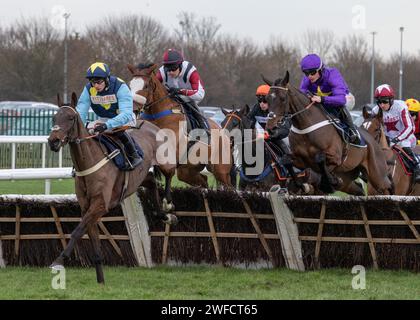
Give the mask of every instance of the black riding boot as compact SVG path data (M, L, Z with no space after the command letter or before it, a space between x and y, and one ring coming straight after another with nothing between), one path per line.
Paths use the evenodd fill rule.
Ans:
M125 132L121 132L123 133L118 134L118 138L119 138L126 148L128 158L132 166L128 168L132 170L140 164L142 163L143 159L139 156L135 147L134 141L132 137L127 133Z
M342 113L342 120L348 125L349 129L349 139L351 143L358 144L360 143L360 138L357 130L354 124L350 113L346 107L344 107L341 109Z
M403 147L403 149L408 155L412 160L413 172L413 178L416 183L420 183L420 163L416 155L412 149L413 148L407 147Z
M206 132L208 139L208 143L210 140L210 127L209 129L206 123L205 118L205 117L201 112L199 109L199 108L195 103L191 102L192 103L189 103L190 108L193 109L192 112L194 117L198 122L200 129L204 130Z

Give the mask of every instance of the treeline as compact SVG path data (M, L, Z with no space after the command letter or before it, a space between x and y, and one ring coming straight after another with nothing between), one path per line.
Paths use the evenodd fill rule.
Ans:
M140 15L112 16L93 25L89 25L82 34L70 30L68 40L68 93L74 92L80 93L86 81L84 77L86 70L90 64L98 60L109 63L112 73L129 82L130 77L126 67L126 63L153 62L160 64L164 50L173 46L183 51L186 58L197 66L203 80L207 95L201 105L229 106L255 102L254 93L257 86L262 83L260 73L269 78L274 79L282 76L286 70L290 70L293 85L298 86L302 75L299 69L299 61L303 55L313 52L319 53L324 59L327 65L339 67L356 99L356 106L370 101L370 81L371 55L369 45L364 37L354 35L343 38L337 37L333 32L326 30L305 32L294 44L282 39L281 35L272 39L265 46L259 46L251 40L239 38L220 32L221 25L214 18L204 17L198 18L184 11L178 16L179 26L174 30L169 30L161 23L149 17ZM63 34L53 28L47 19L20 19L9 26L0 29L0 100L29 100L55 102L56 93L63 93L64 55ZM399 69L399 58L397 54L386 60L377 55L376 62L376 84L389 83L398 91ZM418 83L420 67L420 56L407 56L404 63L404 98L419 97Z

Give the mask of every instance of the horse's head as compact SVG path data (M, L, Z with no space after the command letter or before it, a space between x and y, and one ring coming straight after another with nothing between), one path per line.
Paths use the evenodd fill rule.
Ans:
M73 92L71 97L71 101L70 105L64 105L59 95L57 95L59 109L57 113L53 116L53 127L49 136L48 141L51 151L58 152L60 148L70 141L74 141L77 137L74 129L77 123L80 118L76 110L77 100L77 95Z
M251 124L250 125L250 120L248 119L247 114L248 114L250 109L248 105L246 104L245 106L238 110L233 107L231 112L230 110L230 112L222 108L221 107L223 114L224 112L225 118L221 124L222 129L225 129L229 131L233 130L235 128L249 128Z
M147 103L152 101L153 95L156 88L156 79L154 79L154 73L158 66L152 63L146 64L139 63L136 67L130 64L127 65L128 70L129 70L133 77L130 83L130 87L132 92L134 104L139 110Z
M361 125L374 137L375 141L380 142L381 138L383 134L383 115L382 110L380 107L377 115L373 114L372 109L370 106L364 106L363 109L363 113L364 121Z
M270 118L267 123L266 129L270 130L275 127L278 122L282 120L285 116L289 114L290 110L288 95L289 93L289 80L290 76L288 71L286 71L285 77L276 79L274 83L262 76L263 80L270 86L270 90L267 96L267 100L269 108L270 114Z

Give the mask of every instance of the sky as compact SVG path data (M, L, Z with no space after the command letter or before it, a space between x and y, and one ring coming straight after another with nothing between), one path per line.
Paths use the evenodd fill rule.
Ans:
M95 1L77 0L66 1L40 0L34 1L12 0L0 0L0 26L6 26L23 17L52 17L63 10L70 12L69 27L81 33L87 25L93 24L110 15L127 14L141 14L152 17L170 29L178 27L178 13L182 11L193 13L197 18L214 17L221 26L220 33L251 39L261 45L267 44L273 37L283 39L293 43L297 43L305 31L329 29L339 38L352 34L360 34L371 44L373 31L377 32L375 39L375 51L386 58L393 54L399 54L401 34L400 27L404 26L403 39L403 53L416 54L420 53L419 24L420 2L411 0L346 0L342 1L320 0L316 1L302 0L291 1L277 0L204 0L106 0Z

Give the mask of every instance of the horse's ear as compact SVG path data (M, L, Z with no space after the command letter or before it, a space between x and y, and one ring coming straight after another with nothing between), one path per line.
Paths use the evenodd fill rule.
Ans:
M70 106L74 108L76 108L78 100L77 95L75 92L72 92L71 98L71 102Z
M242 111L242 114L246 115L250 112L250 108L248 104L245 104L245 105L241 111Z
M227 110L222 107L220 107L220 108L222 112L225 116L229 113Z
M371 118L372 114L372 110L369 106L365 105L362 110L363 117L364 119L368 119Z
M127 64L127 67L130 72L132 75L134 74L136 70L135 66L134 66L131 64Z
M59 93L57 93L57 103L58 107L61 107L63 104L63 102Z
M260 74L263 81L270 86L274 85L273 84L273 82L265 78L266 77L262 74Z
M288 70L287 70L285 75L283 79L281 85L282 83L282 86L286 87L289 83L290 75Z

